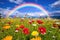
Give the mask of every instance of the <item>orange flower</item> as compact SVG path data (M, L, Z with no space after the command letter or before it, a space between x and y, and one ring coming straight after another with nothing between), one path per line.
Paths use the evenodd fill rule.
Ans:
M31 39L29 40L41 40L41 37L36 37Z
M3 29L9 29L11 27L8 25L4 26L3 25Z
M6 37L1 40L12 40L13 37L11 36L6 36Z

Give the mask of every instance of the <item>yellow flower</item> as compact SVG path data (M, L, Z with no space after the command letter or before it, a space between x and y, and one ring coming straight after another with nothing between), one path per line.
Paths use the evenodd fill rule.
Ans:
M15 21L11 19L10 22L11 22Z
M17 24L16 27L17 27L21 26Z
M13 37L11 36L6 36L6 37L1 40L12 40Z
M3 25L3 29L9 29L11 27L8 25L4 26Z
M34 31L30 34L33 36L38 36L40 34L36 31Z
M29 39L31 40L35 40L35 38L31 38L33 39Z
M36 37L35 40L41 40L41 37Z
M31 39L29 40L41 40L41 37L36 37Z

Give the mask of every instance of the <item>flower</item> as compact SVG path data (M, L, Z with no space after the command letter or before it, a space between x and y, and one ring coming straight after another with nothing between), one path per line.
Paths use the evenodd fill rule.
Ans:
M24 34L27 35L29 34L29 29L28 28L24 28L23 31Z
M9 25L5 25L4 27L3 25L3 29L9 29L11 27Z
M11 19L10 22L13 23L15 21Z
M18 27L14 30L19 30L19 27Z
M32 21L29 21L29 24L32 24Z
M38 36L40 34L36 31L34 31L30 34L33 36Z
M12 23L10 22L6 22L10 25Z
M38 28L38 30L39 32L44 35L45 33L46 35L46 28L45 28L41 26Z
M43 22L43 21L38 19L37 22L38 24L42 24Z
M15 30L15 32L18 32L18 30Z
M41 40L41 37L37 36L39 37L36 37L29 40Z
M33 26L37 26L37 24L32 24Z
M12 40L13 37L11 36L6 36L6 37L1 40Z
M33 22L34 22L34 20L30 20Z
M17 27L19 27L18 23L16 26Z
M55 38L57 37L53 35L52 37Z
M18 26L15 30L15 32L18 32L19 31L19 27Z
M24 25L20 25L20 27L22 30L25 26Z
M33 39L29 39L32 40L37 40L35 38L31 38Z
M53 27L57 27L59 26L55 23L53 23Z

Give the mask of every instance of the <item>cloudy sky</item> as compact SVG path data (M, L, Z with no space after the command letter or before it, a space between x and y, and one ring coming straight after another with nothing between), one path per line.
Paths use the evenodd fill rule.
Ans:
M53 15L56 14L59 16L60 12L60 0L0 0L0 13L5 14L7 13L17 6L25 3L32 3L40 5L44 7L45 9L46 10L51 14Z

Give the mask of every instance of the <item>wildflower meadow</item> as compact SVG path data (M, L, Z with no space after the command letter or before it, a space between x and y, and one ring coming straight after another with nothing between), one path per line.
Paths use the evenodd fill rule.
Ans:
M0 21L0 40L60 40L60 20L59 19L55 19L41 18L1 18Z

